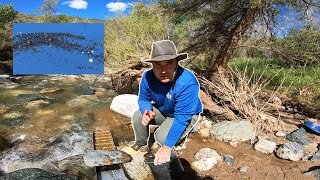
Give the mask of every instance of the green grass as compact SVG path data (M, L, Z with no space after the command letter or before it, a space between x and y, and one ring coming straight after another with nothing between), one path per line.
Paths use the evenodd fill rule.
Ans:
M271 79L270 83L268 84L267 89L274 89L279 86L283 82L281 90L282 93L288 90L286 95L292 98L299 100L309 101L315 103L320 100L320 66L307 66L291 67L287 67L282 61L273 59L263 59L241 58L234 58L228 64L230 68L236 68L244 73L246 66L247 68L247 74L251 75L253 71L257 76L261 76L265 79ZM304 88L306 91L300 95L300 93Z

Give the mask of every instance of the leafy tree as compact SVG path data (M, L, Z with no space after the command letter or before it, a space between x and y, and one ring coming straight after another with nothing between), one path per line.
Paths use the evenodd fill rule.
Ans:
M18 12L13 9L12 5L0 5L0 40L0 49L4 44L6 42L11 42L12 37L11 36L11 24L15 19L18 13Z
M188 46L187 51L191 50L197 54L206 53L210 55L206 65L207 73L203 74L208 78L211 78L215 76L216 72L224 72L235 48L236 48L244 33L259 19L263 19L270 28L275 22L275 17L279 11L278 7L282 5L289 6L296 9L296 10L303 11L310 7L318 7L319 2L315 0L305 0L301 1L289 0L214 0L199 0L197 1L181 0L174 1L164 0L161 3L168 13L173 14L173 21L177 24L182 24L190 20L197 22L196 26L190 32L188 36L190 44Z
M144 58L149 57L150 50L152 42L156 40L166 39L164 19L159 8L156 4L147 6L142 3L136 3L133 8L131 14L127 16L120 16L116 18L106 20L105 25L105 56L107 63L108 67L116 68L123 67L134 64L140 61L140 58Z
M272 46L276 49L280 50L283 53L281 58L285 59L290 58L290 60L287 60L291 63L288 65L299 65L320 64L320 51L319 53L320 45L320 31L314 29L309 26L307 28L301 29L294 29L290 31L287 37L281 38L272 38L271 40Z
M39 9L36 10L36 12L40 13L43 17L43 21L46 22L50 22L52 20L52 16L54 16L58 11L57 7L55 6L58 4L59 0L44 0Z

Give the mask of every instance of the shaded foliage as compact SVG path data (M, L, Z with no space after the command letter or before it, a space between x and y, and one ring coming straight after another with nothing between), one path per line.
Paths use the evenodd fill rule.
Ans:
M149 56L151 45L153 41L164 39L166 35L165 30L164 18L156 5L147 6L140 3L136 3L133 8L131 15L126 16L122 16L117 18L106 20L105 25L105 55L107 63L107 66L114 68L124 68L140 61L141 58L145 58Z

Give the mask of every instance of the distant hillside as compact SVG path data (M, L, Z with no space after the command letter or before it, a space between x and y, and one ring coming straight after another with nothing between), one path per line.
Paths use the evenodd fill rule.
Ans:
M52 17L55 18L59 18L59 16L68 19L68 22L77 23L77 22L86 23L103 23L104 21L105 20L96 19L84 18L74 17L66 15L62 14L64 15L59 15ZM39 16L34 15L30 14L25 14L19 13L16 18L15 21L16 22L34 22L38 23L42 22L41 17Z

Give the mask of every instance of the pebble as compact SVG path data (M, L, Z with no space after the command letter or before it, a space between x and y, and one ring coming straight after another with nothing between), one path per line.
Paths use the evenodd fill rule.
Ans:
M234 164L235 162L235 160L233 156L231 155L223 155L223 159L226 164L229 165L229 166Z
M240 173L244 173L248 172L249 168L248 166L242 166L244 167L240 167L239 170Z

